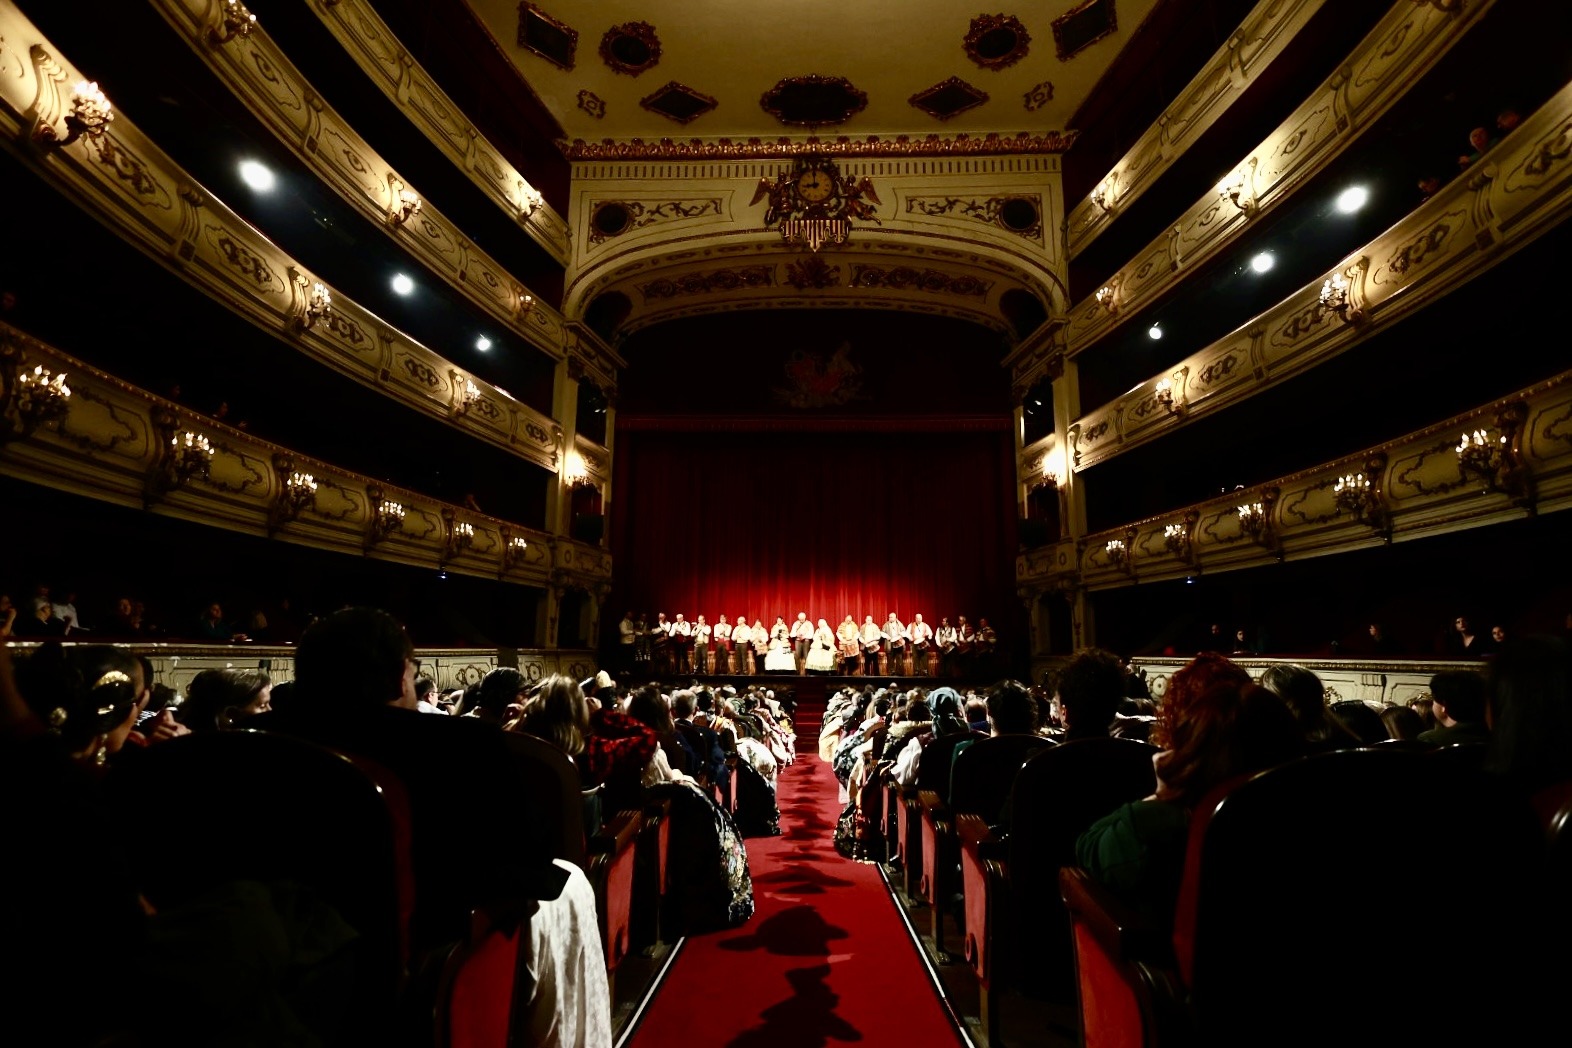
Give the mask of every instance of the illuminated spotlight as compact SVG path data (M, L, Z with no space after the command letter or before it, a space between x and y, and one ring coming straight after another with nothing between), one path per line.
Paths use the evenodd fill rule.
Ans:
M1150 339L1155 340L1159 340L1163 337L1164 333L1160 325L1154 324L1149 328L1147 333Z
M1253 272L1263 274L1271 270L1275 264L1275 257L1269 252L1261 252L1252 257L1249 264Z
M491 349L493 344L490 339L484 336L480 336L475 343L475 348L482 353L487 352Z
M393 291L400 295L406 296L412 293L415 287L414 281L407 275L401 273L394 276L391 283Z
M1351 214L1361 209L1368 202L1369 194L1365 187L1356 185L1343 190L1337 197L1335 203L1336 210L1344 214Z
M258 192L268 192L275 188L276 178L272 171L260 162L253 160L244 160L239 165L239 174L243 182L252 189Z

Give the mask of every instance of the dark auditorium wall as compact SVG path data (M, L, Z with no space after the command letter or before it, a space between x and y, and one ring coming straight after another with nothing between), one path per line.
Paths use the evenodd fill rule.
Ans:
M827 433L773 432L619 432L611 527L618 586L602 622L612 633L624 609L673 614L761 618L767 626L777 614L792 619L799 610L836 624L847 614L883 622L892 611L908 622L916 611L936 626L941 615L990 618L1008 647L1024 647L1013 583L1016 546L1011 435L1005 428L969 432Z

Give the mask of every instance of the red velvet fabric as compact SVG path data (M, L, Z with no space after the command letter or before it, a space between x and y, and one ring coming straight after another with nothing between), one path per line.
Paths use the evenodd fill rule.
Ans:
M1018 627L1012 568L1016 549L1013 463L1009 431L930 433L681 433L637 431L618 435L611 515L618 590L606 618L612 630L624 609L689 618L745 615L769 625L778 614L790 622L799 611L836 625L849 613L859 625L866 614L882 625L892 611L908 624L917 612L936 628L942 616L989 619L1003 639Z

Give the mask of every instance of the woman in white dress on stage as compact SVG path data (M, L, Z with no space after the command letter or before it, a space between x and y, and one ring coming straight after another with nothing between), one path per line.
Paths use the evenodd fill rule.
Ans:
M830 629L825 619L819 618L806 664L806 669L813 672L832 672L837 668L836 645L836 635Z
M794 654L785 635L771 637L765 660L765 673L795 673L797 668Z

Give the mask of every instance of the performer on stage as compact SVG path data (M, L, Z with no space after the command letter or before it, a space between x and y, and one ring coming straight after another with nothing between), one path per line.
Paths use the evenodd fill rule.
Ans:
M882 630L889 656L889 672L898 675L910 675L910 636L904 624L900 622L895 613L891 612Z
M641 612L636 623L635 636L635 662L646 671L652 664L653 655L652 642L652 636L647 619L647 613Z
M973 666L973 657L975 649L975 633L965 616L958 616L957 625L957 653L956 660L963 676L968 675Z
M763 661L768 649L769 639L769 633L763 626L760 620L755 619L751 630L752 652L754 663L752 672L762 672Z
M839 645L840 660L846 673L851 674L856 672L859 661L860 649L860 632L852 616L848 614L837 629L836 634Z
M693 626L694 664L695 671L706 675L714 672L710 663L710 649L712 633L712 628L707 624L705 616L701 614Z
M651 634L654 656L652 669L656 675L662 676L670 674L671 660L671 625L663 613L658 613L656 622L651 628Z
M836 649L836 635L829 629L826 619L820 618L813 636L811 648L806 663L806 669L811 672L832 673L837 666Z
M796 663L792 648L784 631L779 634L772 634L765 660L765 673L795 673Z
M930 675L933 669L932 648L933 631L924 621L921 613L914 615L909 631L914 656L914 672L923 675Z
M734 673L752 676L755 671L752 648L752 631L748 625L746 616L739 614L736 618L732 635L734 656Z
M632 672L635 666L636 656L637 627L631 612L625 612L618 626L619 635L618 660L618 668L623 672Z
M692 672L691 658L692 642L692 625L686 621L682 613L677 613L670 630L676 674L687 674Z
M716 672L723 674L731 674L732 627L728 622L727 616L722 613L712 632L716 655Z
M947 617L942 617L940 626L935 634L934 641L940 656L940 665L942 674L947 677L954 676L956 665L956 654L958 646L958 632Z
M769 632L769 636L772 641L778 637L789 645L789 631L784 619L782 616L777 616Z
M883 634L871 615L867 615L861 628L860 635L864 674L870 676L879 673L879 656Z
M812 642L814 631L814 626L808 619L805 612L800 612L788 632L793 645L797 670L799 674L805 672L807 658Z

